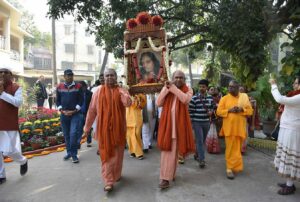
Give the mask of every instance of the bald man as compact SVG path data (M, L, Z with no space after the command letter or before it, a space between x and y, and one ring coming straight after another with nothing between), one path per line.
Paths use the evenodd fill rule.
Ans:
M226 96L222 97L218 106L217 111L217 115L223 118L223 123L220 135L225 136L226 152L225 150L226 168L227 179L233 180L235 177L234 173L241 172L243 169L243 162L242 158L241 151L242 144L246 137L246 117L252 115L253 110L248 97L246 93L239 93L239 84L234 80L229 83L228 90L229 92Z
M162 111L160 120L159 124L158 135L158 146L161 150L161 159L160 178L160 182L159 187L162 189L169 188L169 180L175 180L175 173L176 171L178 154L184 157L189 154L195 152L195 146L192 133L192 127L190 117L188 110L188 104L192 97L193 93L192 89L187 86L185 82L185 74L181 71L175 71L172 77L172 82L167 81L161 92L158 97L156 103L158 107L162 107Z
M125 107L129 107L132 102L129 93L118 85L117 80L117 75L115 69L106 69L104 75L105 85L101 85L93 94L89 108L84 129L85 137L91 129L93 123L97 116L97 130L95 136L96 140L98 140L98 148L102 163L102 177L105 185L104 187L104 191L109 192L113 190L114 183L120 180L121 176L124 152L126 140L126 111Z

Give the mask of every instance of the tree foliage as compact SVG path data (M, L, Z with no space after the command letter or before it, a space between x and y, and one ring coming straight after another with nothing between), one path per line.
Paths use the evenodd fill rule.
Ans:
M300 0L277 0L273 11L273 15L270 21L273 21L274 26L272 27L272 31L281 32L287 35L291 42L287 42L282 44L281 48L291 47L292 52L284 57L281 63L284 63L283 68L281 73L287 77L286 79L289 83L292 82L293 76L300 73Z
M270 8L267 0L262 0L240 1L224 0L220 2L219 8L219 12L212 16L213 20L213 30L212 35L214 38L214 44L218 49L230 54L231 58L231 68L235 76L245 85L249 87L254 87L252 85L258 76L263 72L268 61L268 53L267 46L272 38L273 34L269 32L269 25L265 19L266 11Z
M64 14L72 14L76 17L78 21L86 20L88 22L90 31L96 34L98 45L104 45L109 52L113 52L118 57L122 57L123 39L123 33L125 29L125 23L127 19L135 17L138 12L143 11L148 11L152 14L158 14L162 16L165 21L165 27L168 32L168 39L170 50L173 51L185 48L190 48L202 51L207 44L212 44L216 53L223 51L230 57L231 67L237 77L247 85L250 86L263 71L267 61L268 55L266 48L272 37L272 33L268 31L270 26L267 21L268 11L272 6L270 0L192 0L133 0L129 1L119 0L100 1L88 0L48 0L49 10L49 16L57 19L63 17Z

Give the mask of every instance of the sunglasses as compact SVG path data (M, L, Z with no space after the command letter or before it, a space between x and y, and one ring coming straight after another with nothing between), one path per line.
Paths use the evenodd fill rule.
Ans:
M0 74L10 74L10 72L8 71L1 71L0 69Z

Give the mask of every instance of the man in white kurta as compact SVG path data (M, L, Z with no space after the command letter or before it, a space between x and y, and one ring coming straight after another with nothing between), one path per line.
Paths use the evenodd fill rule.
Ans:
M0 130L0 185L6 181L6 177L4 165L4 160L3 156L9 156L15 161L21 164L20 173L21 175L25 175L27 171L27 159L22 154L20 141L20 137L18 129L18 109L22 103L22 89L16 84L11 81L12 77L12 73L10 69L6 68L0 68Z
M143 146L143 150L146 154L148 151L148 150L152 148L152 139L155 126L155 120L156 122L155 115L156 110L155 105L155 96L153 95L147 95L147 103L143 110L143 121L142 134Z

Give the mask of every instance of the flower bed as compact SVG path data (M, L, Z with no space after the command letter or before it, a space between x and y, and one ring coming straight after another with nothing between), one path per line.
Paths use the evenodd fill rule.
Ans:
M53 110L42 108L38 108L40 109L34 108L36 109L26 111L26 112L22 114L26 117L19 117L19 126L22 145L22 151L25 152L37 150L45 148L52 146L60 145L64 143L64 139L61 130L59 114L57 110Z

